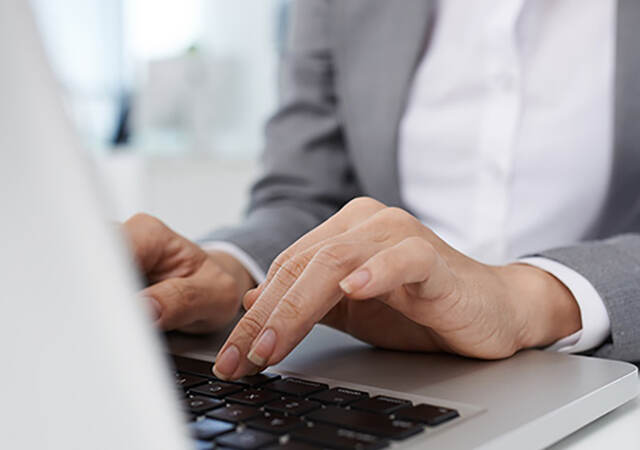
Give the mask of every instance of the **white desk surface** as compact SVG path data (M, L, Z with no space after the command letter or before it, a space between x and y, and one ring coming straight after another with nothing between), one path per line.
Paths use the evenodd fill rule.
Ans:
M581 429L552 446L553 450L568 449L617 449L640 449L640 395L634 399Z

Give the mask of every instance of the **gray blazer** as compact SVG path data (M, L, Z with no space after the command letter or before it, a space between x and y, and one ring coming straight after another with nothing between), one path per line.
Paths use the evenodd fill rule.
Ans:
M295 5L288 47L283 58L281 70L282 79L279 109L266 127L266 148L263 158L264 173L252 188L247 219L239 226L213 232L206 238L227 240L245 250L266 270L275 256L303 234L325 220L353 197L367 195L390 205L404 207L400 196L396 153L399 123L405 108L413 74L430 38L434 14L434 2L429 0L299 0ZM594 355L640 362L640 256L640 125L640 3L636 0L619 0L618 6L614 166L608 201L593 241L545 251L540 255L559 261L584 275L603 297L611 321L612 338L595 351Z

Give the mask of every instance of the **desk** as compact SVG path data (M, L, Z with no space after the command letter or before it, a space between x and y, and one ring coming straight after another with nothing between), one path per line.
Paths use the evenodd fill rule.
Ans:
M555 450L566 449L609 449L613 450L640 449L640 396L636 398L563 439L551 447ZM214 335L203 337L189 336L178 333L169 333L169 347L172 352L191 354L193 356L201 356L213 360L217 349L224 343L225 338L231 330L231 325L228 329Z

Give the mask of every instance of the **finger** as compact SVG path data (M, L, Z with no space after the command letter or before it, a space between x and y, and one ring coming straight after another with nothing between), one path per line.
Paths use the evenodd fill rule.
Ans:
M243 299L243 306L246 311L250 310L261 297L266 298L261 308L266 312L248 316L246 321L255 320L256 324L253 328L258 332L266 319L281 297L285 294L300 275L317 250L331 240L339 239L344 236L349 239L348 231L358 227L367 222L377 213L385 209L385 205L375 200L368 198L357 198L348 203L336 214L319 226L302 237L276 258L270 267L266 278L256 289L247 293ZM255 334L244 337L250 342L257 336ZM250 365L250 361L243 361L240 365Z
M313 255L312 251L310 250L300 255L296 255L284 264L273 279L268 285L262 284L262 288L250 296L247 301L251 301L253 296L258 296L246 311L242 318L231 333L221 350L214 367L214 373L218 378L225 379L239 372L243 376L256 370L258 366L245 357L253 341L261 331L269 316L282 297L301 274ZM234 356L232 365L230 358L226 358L227 354Z
M268 271L264 284L268 285L283 265L292 257L307 250L321 242L345 232L370 218L371 216L385 208L384 204L371 198L361 197L352 200L348 203L335 214L320 225L304 235L295 242L277 257L273 262Z
M337 238L349 239L350 234L341 230L347 230L356 223L362 225L378 212L385 208L383 204L371 199L362 198L353 200L338 213L321 225L304 236L278 256L270 268L266 278L256 292L248 296L243 303L247 312L235 328L221 349L213 372L221 379L240 373L244 375L255 370L257 366L245 357L252 343L263 328L266 321L280 300L296 281L319 248L329 241L333 241Z
M328 311L339 302L343 295L338 285L338 281L378 250L381 244L355 242L357 243L336 243L326 246L315 254L303 272L283 297L277 299L276 304L272 311L262 310L265 303L261 298L250 311L267 316L267 320L257 325L252 318L246 327L242 320L228 340L237 346L239 355L248 359L257 366L268 366L281 361ZM243 370L238 370L231 376L235 378L244 375ZM257 329L260 333L256 339L252 339L256 334Z
M247 312L251 308L260 295L264 289L264 283L261 284L252 289L248 290L245 294L243 298L243 307Z
M206 262L200 270L191 276L183 278L177 277L167 279L148 287L141 292L142 296L153 300L156 305L158 316L156 322L157 326L164 330L180 329L184 331L196 332L201 331L210 331L226 324L235 314L237 297L236 286L232 277L221 270L214 263Z
M366 242L367 234L357 228L350 231L320 242L303 252L292 257L283 264L269 283L264 282L260 291L249 296L247 303L253 301L246 313L228 338L228 342L232 342L241 357L235 367L230 365L226 368L233 368L234 372L243 376L256 370L257 365L264 365L260 359L252 360L246 357L253 343L264 327L268 319L279 303L296 282L319 251L329 246L334 246L349 242ZM221 378L225 376L220 367L217 375ZM222 349L221 356L226 349L226 343ZM256 300L251 298L257 294Z
M389 305L403 312L407 312L414 309L415 299L422 299L434 301L450 296L455 288L455 277L448 267L445 261L428 241L420 237L410 237L374 255L340 282L341 290L351 299L367 299L377 297L385 298L396 303ZM403 286L411 294L407 296L396 295L392 296L384 296Z

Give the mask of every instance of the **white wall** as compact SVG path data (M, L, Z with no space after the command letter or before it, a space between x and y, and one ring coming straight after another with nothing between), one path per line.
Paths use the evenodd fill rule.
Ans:
M100 168L105 177L107 188L114 202L111 215L114 220L122 221L136 212L143 211L157 216L179 233L191 238L197 238L214 228L235 223L240 220L247 204L249 186L258 172L257 163L250 161L230 161L206 159L164 158L145 158L124 154L124 155L104 157L98 161Z

